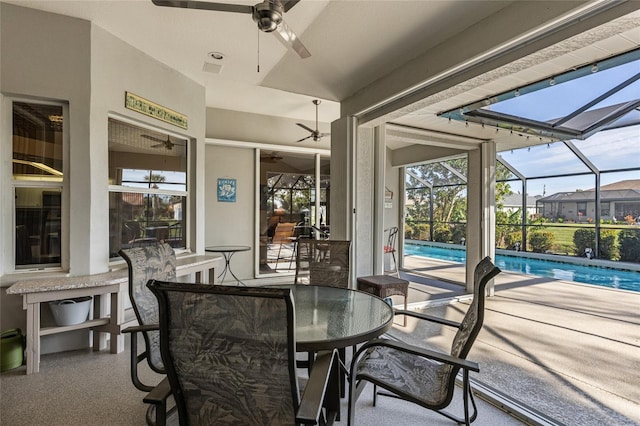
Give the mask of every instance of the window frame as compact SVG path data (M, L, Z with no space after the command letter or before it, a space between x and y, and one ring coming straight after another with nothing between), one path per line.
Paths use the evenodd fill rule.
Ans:
M186 144L186 156L185 160L186 168L185 191L171 190L167 189L135 187L122 185L108 184L108 197L113 193L132 193L144 195L181 196L185 197L185 202L186 212L182 211L182 233L185 237L185 248L174 248L176 254L191 252L191 247L190 230L193 216L191 210L192 206L191 201L191 187L192 177L194 172L192 162L192 138L182 134L135 120L118 114L110 113L107 118L107 121L111 119L154 132L164 134L179 139L184 140ZM109 266L123 263L123 259L119 257L108 258Z
M59 100L51 100L32 97L8 96L1 100L6 112L2 117L5 123L7 143L2 151L8 163L13 164L13 115L15 103L23 103L61 107L63 116L62 129L62 176L58 178L27 179L23 180L15 179L13 173L13 167L8 167L5 176L7 198L3 198L11 208L10 231L5 233L11 239L10 244L4 247L10 247L10 256L3 261L5 272L20 274L25 273L65 271L69 270L69 180L64 178L69 175L69 143L70 139L69 132L69 107L68 102ZM61 195L60 210L60 262L55 264L41 264L17 265L16 225L17 221L16 212L16 188L51 189L60 190ZM6 223L2 228L6 229ZM5 239L5 244L9 243Z

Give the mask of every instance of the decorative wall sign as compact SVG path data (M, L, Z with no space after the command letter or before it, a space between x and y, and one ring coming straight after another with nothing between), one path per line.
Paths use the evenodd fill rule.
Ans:
M218 178L217 183L217 200L220 202L236 202L236 179L226 178Z
M186 130L188 126L188 120L187 116L136 95L129 92L125 92L125 107L132 110L176 126Z

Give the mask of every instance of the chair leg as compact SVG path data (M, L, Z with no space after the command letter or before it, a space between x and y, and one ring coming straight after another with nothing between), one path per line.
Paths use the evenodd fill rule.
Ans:
M394 263L394 266L397 278L399 278L399 271L397 262L395 254L395 250L391 252Z
M408 309L408 290L407 288L407 293L405 293L404 298L404 310L407 311ZM403 326L406 327L407 325L407 315L403 315Z
M373 384L373 405L375 408L377 401L377 396L378 394L377 389L377 385Z
M343 398L346 396L346 375L347 377L346 370L346 348L339 348L338 350L340 365L339 364L340 387L340 397Z

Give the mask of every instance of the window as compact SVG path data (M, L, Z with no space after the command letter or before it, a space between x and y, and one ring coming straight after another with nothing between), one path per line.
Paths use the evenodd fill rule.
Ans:
M62 198L63 184L63 130L64 114L63 105L13 101L12 106L12 137L13 153L12 157L14 205L15 241L14 257L16 269L55 267L61 267Z
M586 217L587 213L587 203L585 202L578 202L577 205L577 212L579 219Z
M610 203L608 202L601 202L600 205L601 210L600 213L601 217L606 216L610 216Z
M188 190L187 183L187 141L183 138L141 127L111 118L109 124L109 234L110 258L117 258L119 250L154 241L166 242L176 249L186 248L186 226Z

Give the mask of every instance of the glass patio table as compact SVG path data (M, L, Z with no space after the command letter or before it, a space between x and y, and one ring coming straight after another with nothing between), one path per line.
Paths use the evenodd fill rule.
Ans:
M356 345L379 336L390 329L393 323L393 312L391 307L381 299L371 294L355 290L331 287L308 285L289 285L284 287L291 288L294 300L296 321L296 333L297 351L304 352L314 352Z

